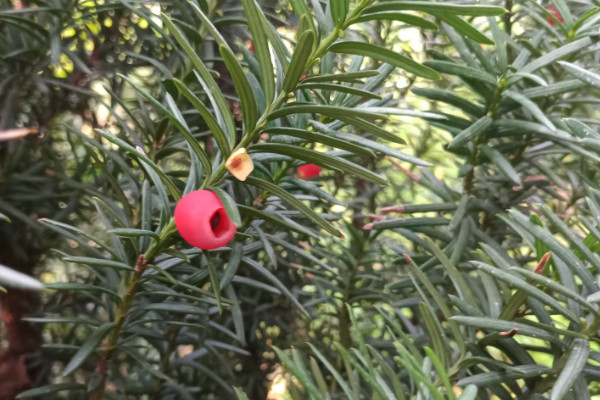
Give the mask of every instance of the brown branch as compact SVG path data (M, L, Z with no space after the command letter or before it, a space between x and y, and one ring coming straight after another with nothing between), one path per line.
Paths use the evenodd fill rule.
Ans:
M126 287L126 292L115 307L115 325L103 342L101 349L101 354L95 371L101 376L98 384L90 394L90 400L102 400L106 385L106 380L108 369L108 364L114 355L115 349L133 300L137 286L147 265L151 261L146 259L140 253L134 268L134 272L131 276Z

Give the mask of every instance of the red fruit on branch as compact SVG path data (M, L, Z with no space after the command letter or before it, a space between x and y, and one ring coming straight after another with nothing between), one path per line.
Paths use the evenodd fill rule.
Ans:
M562 16L555 6L548 6L547 9L561 24L564 23ZM556 24L554 20L550 17L546 17L547 22L551 25L553 26Z
M322 168L314 164L307 164L301 166L297 168L297 171L296 176L301 179L309 179L320 175Z
M185 241L191 245L200 249L207 250L215 249L223 246L232 240L237 230L236 226L230 219L226 212L223 204L219 197L213 192L209 190L198 190L185 195L178 203L175 209L174 216L177 229Z

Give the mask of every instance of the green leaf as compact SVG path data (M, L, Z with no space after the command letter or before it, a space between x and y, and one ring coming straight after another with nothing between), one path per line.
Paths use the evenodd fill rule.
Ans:
M600 75L591 72L577 65L562 61L557 62L570 74L586 84L588 84L596 88L600 88Z
M303 229L301 227L290 224L284 220L275 216L268 212L251 207L240 205L237 206L241 213L248 216L252 219L261 219L275 224L286 230L289 230L304 234L309 234L310 236L314 236L314 234L307 230Z
M588 339L588 336L582 333L571 331L572 330L558 328L552 325L548 325L543 323L536 322L526 318L516 318L515 321L530 326L541 329L548 332L571 337L574 338L579 338ZM530 299L529 305L539 303L537 300ZM545 313L546 318L551 318L549 314Z
M185 96L201 115L212 135L215 139L216 143L224 157L228 157L231 151L231 147L227 136L213 115L199 98L192 93L184 83L177 79L172 79L179 92Z
M103 130L97 130L104 138L113 143L131 155L141 160L155 172L159 176L161 181L163 182L169 193L177 202L181 197L180 192L174 184L154 162L148 158L146 154L141 152L119 138Z
M307 392L311 400L312 399L324 399L318 389L310 378L308 371L302 364L294 362L291 358L286 355L283 351L276 347L272 346L273 350L274 350L281 361L285 366L298 380L300 384Z
M58 383L44 386L28 390L19 394L16 398L21 399L40 397L50 395L58 392L65 391L82 391L87 390L87 386L83 384L77 383Z
M405 389L400 380L400 378L396 372L388 363L387 359L379 353L370 345L368 347L370 351L376 362L383 371L391 383L393 388L393 393L398 400L406 400L404 395ZM449 400L455 400L451 395Z
M600 271L600 260L597 254L595 254L584 244L579 235L573 232L572 228L568 226L565 222L547 207L543 206L541 210L544 215L551 223L573 246L581 254L593 265L597 272Z
M554 125L546 116L544 112L540 109L538 105L526 97L519 93L511 91L504 91L503 95L517 102L535 118L549 129L553 131L556 130Z
M256 222L252 224L253 229L258 237L262 245L263 250L266 252L268 259L273 267L274 271L278 269L277 257L271 243L268 239L264 231L260 227L260 222Z
M63 376L67 376L76 370L99 346L104 337L112 330L115 325L113 322L107 322L98 327L94 331L86 340L69 362L63 372Z
M442 366L442 369L447 368L447 359L445 343L445 339L442 335L442 332L440 328L439 323L436 319L433 312L426 303L420 301L418 308L424 323L429 341L440 361Z
M459 33L463 36L467 37L473 40L478 43L486 44L490 45L494 45L495 43L487 37L476 28L471 25L458 16L454 15L444 14L433 14L435 15L447 24L451 26Z
M252 268L257 272L267 279L290 301L299 309L306 318L310 315L299 301L281 281L267 269L257 262L247 257L245 257L242 259L244 263Z
M123 346L119 346L118 350L124 352L132 359L139 364L142 369L146 371L152 375L156 378L167 381L171 381L171 378L163 373L149 362L148 362L146 358L140 354L135 347ZM172 321L165 321L166 323L170 323Z
M227 215L230 219L238 228L242 226L242 223L237 204L233 198L224 190L220 188L211 186L206 188L215 193L219 197L223 204L225 208Z
M508 321L491 318L482 317L460 316L455 316L450 319L460 324L484 330L498 332L509 331L513 329L518 329L518 334L521 335L537 338L555 343L561 343L560 339L555 335L549 333L541 329L532 327L528 325L512 321Z
M414 218L397 218L389 219L382 221L377 221L373 223L373 229L376 230L388 229L401 228L407 228L427 226L434 226L447 225L451 222L447 218L439 217L416 217Z
M514 183L517 185L521 185L522 183L519 175L510 162L510 161L505 158L503 154L493 148L486 145L480 147L482 152L491 162L497 166L502 173Z
M283 84L283 90L285 93L289 93L293 91L297 85L306 69L315 39L315 34L309 30L301 34L293 53L291 60L285 73Z
M443 315L446 319L462 356L465 352L464 339L456 322L450 319L452 315L448 303L442 296L432 283L427 276L411 258L409 262L412 272L423 284L429 293L430 293Z
M34 323L40 323L44 324L51 323L68 323L90 325L96 326L100 325L100 322L96 320L72 317L50 317L38 318L30 317L26 317L22 320Z
M339 82L362 83L361 79L372 77L374 77L380 74L380 72L375 70L365 70L367 71L348 72L332 74L323 74L310 76L304 79L302 83L329 82Z
M345 21L349 10L350 0L331 0L329 3L332 17L334 22L336 26L341 27Z
M564 398L578 378L580 377L584 367L586 366L590 351L590 341L583 339L575 339L568 358L561 372L552 388L551 400L559 400Z
M480 269L484 271L493 277L504 281L516 288L522 289L527 295L535 298L559 312L572 321L576 323L579 321L576 315L575 315L554 298L526 282L526 281L515 275L504 271L481 262L473 261L474 264Z
M558 48L536 59L519 69L519 72L530 73L550 64L572 53L589 48L592 44L591 39L587 37L576 40Z
M521 90L520 93L524 96L530 99L539 98L544 98L578 90L586 86L587 85L579 80L566 80L554 83L545 86L539 86Z
M354 394L349 386L346 381L336 369L327 359L315 346L308 342L307 344L313 352L319 359L331 374L344 392L348 399L358 400L358 397Z
M389 156L421 166L430 166L431 164L416 157L404 153L383 144L370 140L358 135L351 134L341 131L333 131L326 126L316 121L309 121L315 128L329 136L335 137L355 144ZM397 138L393 142L398 142L402 138Z
M340 355L344 360L346 367L348 375L354 376L355 372L356 372L368 383L372 390L376 391L379 397L379 398L386 399L390 398L382 390L378 382L378 378L381 379L377 374L371 371L367 372L361 365L357 360L356 357L351 357L347 350L338 342L334 342L334 348ZM351 367L354 367L354 372ZM359 391L355 391L356 394ZM438 400L443 400L441 399L435 399Z
M160 312L177 313L184 314L197 315L204 316L207 312L205 308L198 307L193 305L177 302L170 303L164 302L162 303L143 303L135 306L131 308L130 312L133 313L153 311ZM226 304L226 302L222 300L222 304Z
M236 276L232 279L234 283L251 287L252 289L256 289L277 295L281 295L282 291L275 287L252 279L240 276Z
M267 38L269 26L264 26L264 19L261 18L262 12L255 0L241 0L245 15L247 19L249 29L251 33L254 44L255 52L261 73L261 81L268 106L273 101L275 92L273 66Z
M357 130L358 130L370 133L382 139L396 143L405 144L405 142L403 139L381 127L375 124L360 118L357 118L352 116L338 115L337 118L346 124L353 126Z
M538 136L562 143L566 146L570 144L569 142L575 142L572 136L566 132L561 130L552 131L543 125L535 122L518 120L519 119L498 119L493 121L493 126L499 136L522 135L526 133L534 133ZM578 142L583 144L583 139Z
M424 348L425 352L433 364L438 374L439 379L443 381L449 400L453 400L454 398L452 387L449 376L447 371L448 367L442 362L434 350L426 346ZM419 305L424 304L423 302Z
M221 55L226 66L229 71L240 100L242 111L242 115L246 131L247 132L252 132L255 128L258 117L258 112L255 99L250 85L237 59L228 47L221 45L219 48Z
M489 127L491 126L493 121L490 117L486 115L474 122L466 129L460 132L448 145L448 149L453 149L464 145L478 137L486 133Z
M454 284L461 298L465 299L472 305L476 305L478 303L474 295L462 274L458 270L456 266L436 244L428 237L424 237L429 247L436 257L442 264L445 268Z
M234 389L237 400L249 400L248 396L243 392L241 388L237 387L234 386L233 389Z
M62 260L66 262L71 262L79 264L86 264L92 266L102 267L115 269L120 270L133 271L134 269L130 266L121 262L96 258L86 257L78 257L71 256L65 257Z
M109 289L102 287L85 284L75 283L49 283L45 285L46 289L55 290L61 290L84 291L96 291L111 295L116 299L120 298L119 294Z
M18 289L35 290L40 290L44 289L44 285L36 279L30 276L14 270L5 266L0 265L0 283L5 286L14 288Z
M227 285L225 291L227 296L233 303L230 309L237 340L243 347L247 346L245 335L246 331L244 321L244 316L242 312L241 304L237 297L236 293L232 285ZM222 288L224 286L221 284Z
M553 253L566 263L579 278L584 286L592 293L599 290L592 275L583 263L574 255L572 251L561 244L549 231L530 222L528 218L521 213L515 210L507 211L512 218L512 219L529 232L548 246Z
M383 185L390 183L382 176L373 172L368 169L339 157L337 157L321 152L301 147L284 144L270 143L263 143L254 145L248 149L249 153L258 152L281 154L289 156L311 163L342 172L346 172L366 180Z
M315 357L309 357L311 370L312 375L316 381L319 390L322 396L326 398L328 395L328 388L323 375L318 364L314 358Z
M555 292L560 293L586 307L596 314L597 312L594 306L587 301L583 297L557 282L551 279L544 276L528 270L521 268L515 267L511 267L510 270L518 273L524 276L528 279L545 286Z
M299 200L293 195L282 189L278 186L274 184L252 176L249 176L246 181L249 184L257 187L274 195L275 195L298 210L323 229L331 234L339 237L341 234L334 226L320 216L309 207Z
M366 22L374 20L388 20L397 21L422 28L423 29L436 30L440 29L438 25L423 18L408 14L397 12L376 12L378 13L366 14L362 14L356 21L357 23Z
M298 255L298 256L307 260L314 264L319 266L333 274L337 274L336 270L331 267L318 258L307 251L295 246L288 241L272 235L267 235L268 240Z
M429 377L430 373L431 373L429 360L426 359L421 365L418 365L417 360L398 342L395 343L398 352L402 355L393 357L394 361L400 366L406 369L410 375L417 383L422 384L428 389L433 399L438 400L444 400L444 398L433 383Z
M281 128L271 128L267 129L267 133L276 136L271 140L276 139L277 135L285 135L303 139L309 142L316 142L349 151L355 154L357 154L374 157L374 153L371 151L348 141L320 133L311 131L294 128L289 128L283 127Z
M371 92L356 88L355 87L329 83L304 83L298 87L299 89L332 91L354 95L369 99L382 100L381 96Z
M3 221L10 223L11 223L11 219L7 216L4 214L0 212L0 220Z
M207 175L210 175L212 169L212 165L208 156L197 140L190 131L188 127L186 126L184 121L177 117L177 115L170 111L146 91L126 76L119 74L119 76L129 83L135 90L158 109L164 113L167 117L177 128L200 161L204 170Z
M176 27L167 15L161 14L164 23L179 44L187 55L194 66L201 79L199 80L215 106L215 109L219 111L219 115L227 129L225 130L228 132L230 144L235 142L236 134L235 124L227 102L221 90L215 81L210 72L191 45L184 36L182 32Z
M204 25L210 32L213 37L219 46L223 46L227 48L231 51L229 45L225 39L220 33L215 26L211 20L206 14L209 11L205 10L204 11L193 2L189 1L187 5L191 6L195 13L200 19ZM245 21L241 22L245 24Z
M412 92L417 95L426 97L431 100L440 101L452 106L460 109L478 119L484 112L484 108L470 101L459 96L453 91L443 90L435 88L413 88Z
M221 277L220 284L220 289L222 290L230 285L231 282L234 278L238 270L241 259L243 255L243 245L239 242L234 242L227 261L227 266L224 271Z
M467 5L459 5L444 3L440 3L425 1L384 1L377 4L365 8L364 12L369 13L385 11L420 11L429 13L455 15L478 16L497 16L506 13L505 8L493 6Z
M599 7L595 7L590 9L589 9L579 16L579 17L575 23L572 28L573 31L576 32L581 28L583 27L584 23L591 19L590 18L594 16L600 12L600 8Z
M318 33L316 28L314 24L312 15L305 0L290 0L289 2L291 5L294 12L298 18L299 21L305 21L308 27L315 35L317 38ZM304 32L300 29L299 33L301 34Z
M211 284L219 310L219 314L223 314L223 308L221 300L221 294L220 296L221 287L219 283L219 279L217 271L213 261L212 257L208 251L204 251L204 254L207 261L207 266L210 278Z
M496 77L482 70L474 68L448 61L431 60L425 62L424 65L428 66L441 73L458 76L464 79L475 80L495 86L497 85L497 81Z
M362 42L352 42L348 41L335 43L329 47L329 51L336 53L350 54L367 57L382 61L403 69L420 77L436 80L441 78L437 72L429 68L418 63L411 59L401 55L394 51L386 48Z
M344 107L320 105L316 104L294 104L292 105L288 105L271 112L268 116L268 120L271 121L287 115L305 113L312 113L325 115L333 118L346 117L350 117L370 119L387 119L386 115L365 111L358 109Z
M533 364L531 365L524 365L514 368L509 371L495 371L487 372L475 375L459 380L456 384L460 386L476 385L482 387L483 387L499 383L504 383L508 381L514 381L520 379L524 379L533 377L537 377L541 375L551 373L553 369L541 365Z
M145 237L149 237L153 239L158 239L159 235L152 231L148 230L141 229L125 228L115 228L108 231L108 232L116 235L120 237L131 238Z

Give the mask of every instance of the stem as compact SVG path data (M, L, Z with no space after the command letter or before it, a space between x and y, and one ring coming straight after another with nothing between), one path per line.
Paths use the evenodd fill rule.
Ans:
M512 16L513 0L506 0L505 3L505 8L507 12L508 13L504 14L503 19L505 27L505 31L509 37L512 33Z
M122 332L123 327L134 297L136 287L142 276L145 267L149 264L149 260L140 254L135 265L134 272L130 277L126 286L126 290L124 296L120 300L115 309L115 326L106 338L105 338L101 347L101 354L99 362L96 369L96 373L100 375L101 379L98 385L90 394L90 400L102 400L103 395L105 388L108 366L108 362L114 354L118 340Z
M127 315L131 306L137 285L147 264L165 248L177 230L172 217L161 232L159 239L155 240L145 254L139 256L134 273L130 278L127 284L125 296L118 303L115 310L116 325L103 342L101 356L96 370L101 376L101 380L97 387L90 393L90 400L101 400L105 389L108 364L113 355ZM373 0L361 0L351 13L342 27L336 26L314 51L305 68L304 73L308 72L328 50L331 45L339 38L341 33L349 26L356 22L362 11ZM246 147L258 137L267 124L270 111L275 110L284 105L289 95L282 91L266 109L252 130L244 136L233 151ZM225 158L210 177L202 184L202 188L220 183L226 171ZM171 351L166 352L161 362L161 368L168 368ZM160 382L153 395L155 399L160 389Z
M469 163L472 167L472 169L465 177L463 183L463 193L470 195L473 191L475 176L475 168L480 163L479 156L479 145L483 144L487 139L487 135L485 133L473 139L473 150L469 158ZM488 108L487 115L491 118L493 118L497 110L502 99L502 95L506 87L507 81L505 77L502 77L499 82L490 101Z

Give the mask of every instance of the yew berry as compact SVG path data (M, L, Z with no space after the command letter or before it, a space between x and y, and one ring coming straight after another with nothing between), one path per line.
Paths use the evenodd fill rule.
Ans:
M301 166L297 168L297 172L296 175L298 178L305 179L309 179L320 175L322 169L320 166L313 164L307 164Z
M555 6L548 6L547 9L561 24L564 23L562 16ZM550 17L546 17L547 22L551 25L553 26L556 24L554 20Z
M236 226L230 219L226 212L223 204L219 197L213 192L209 190L199 190L187 194L177 203L174 214L175 224L179 232L185 241L191 245L200 249L207 250L215 249L223 246L232 240L237 230Z

